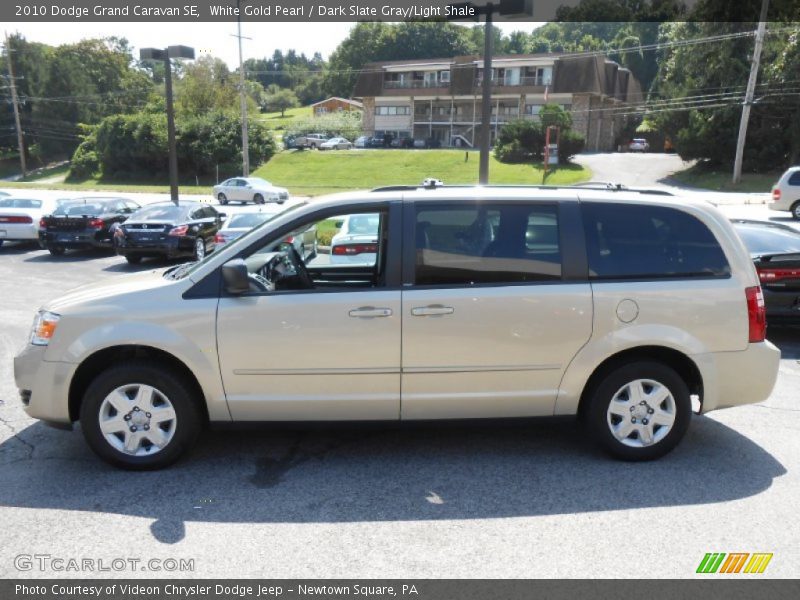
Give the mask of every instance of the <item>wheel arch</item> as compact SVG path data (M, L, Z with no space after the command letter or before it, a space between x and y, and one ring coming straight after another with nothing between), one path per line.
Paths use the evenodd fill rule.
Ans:
M201 386L194 374L185 363L169 352L151 346L131 344L108 347L95 352L82 361L74 373L70 382L68 397L69 416L71 421L77 421L79 417L81 402L86 391L93 380L101 373L112 365L122 361L140 358L144 358L153 360L164 366L175 370L191 387L192 396L199 405L202 417L207 424L209 420L208 408L205 395Z
M584 385L579 401L577 413L580 418L584 416L592 392L607 375L619 367L632 362L647 360L662 363L676 371L686 384L689 389L690 394L699 396L702 408L703 396L703 378L699 367L688 355L669 347L650 345L652 346L640 346L626 349L608 357L596 367Z

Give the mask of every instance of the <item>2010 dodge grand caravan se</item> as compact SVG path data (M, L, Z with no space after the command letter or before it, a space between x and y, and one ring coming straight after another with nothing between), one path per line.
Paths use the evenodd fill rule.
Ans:
M614 456L629 460L655 459L670 451L687 432L695 395L702 412L765 400L775 384L780 354L765 338L765 307L752 261L728 221L710 205L628 191L478 187L402 188L337 196L290 209L200 262L117 278L77 289L41 308L27 346L15 359L15 378L28 414L56 425L80 421L87 442L99 456L120 467L139 469L163 467L187 451L206 422L255 421L382 421L579 415L597 442ZM336 265L323 253L304 262L286 239L321 221L371 214L377 243L354 242L344 252L364 259Z

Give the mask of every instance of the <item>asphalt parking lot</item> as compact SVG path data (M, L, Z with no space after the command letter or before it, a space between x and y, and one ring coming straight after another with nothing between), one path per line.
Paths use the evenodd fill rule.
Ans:
M203 435L194 453L171 469L154 473L128 473L112 469L94 457L78 432L56 431L26 417L13 382L12 357L25 343L32 317L40 304L76 285L166 264L147 261L134 268L117 256L87 251L55 258L35 247L9 244L0 249L0 483L0 577L114 576L118 573L61 572L50 569L19 572L14 563L18 554L111 561L116 558L194 560L194 571L169 573L169 577L692 577L705 552L774 552L764 577L800 576L800 526L794 509L800 493L800 364L800 329L770 329L769 336L784 351L777 388L765 403L695 417L688 435L675 452L654 464L627 464L613 461L593 450L570 420L528 422L512 426L485 426L211 432ZM736 216L761 216L766 208L736 207ZM138 571L122 571L125 576L160 576Z

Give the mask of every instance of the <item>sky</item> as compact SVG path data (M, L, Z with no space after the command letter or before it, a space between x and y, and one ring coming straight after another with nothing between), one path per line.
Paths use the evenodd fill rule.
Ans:
M222 58L232 69L238 66L238 52L235 22L199 23L103 23L83 22L74 24L38 22L7 24L6 31L11 34L17 31L30 41L56 45L75 42L85 38L114 36L127 38L137 54L140 47L162 47L170 45L187 45L195 48L197 58L206 53ZM245 22L242 26L242 35L253 39L243 41L243 59L270 57L276 49L286 50L293 49L310 57L319 51L326 60L340 42L347 36L354 22L249 23ZM541 24L530 22L496 24L507 34L515 30L531 31Z

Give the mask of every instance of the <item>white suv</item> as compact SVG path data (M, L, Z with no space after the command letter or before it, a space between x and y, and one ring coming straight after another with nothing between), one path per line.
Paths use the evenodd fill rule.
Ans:
M636 192L565 188L438 187L343 194L302 206L262 225L197 263L117 278L84 287L45 305L36 316L29 344L15 359L15 376L27 414L62 427L79 420L87 442L99 456L120 467L138 469L163 467L188 450L205 423L277 421L377 421L538 417L548 415L579 415L594 439L613 456L628 460L652 460L672 450L688 429L695 400L701 412L766 400L774 386L781 354L765 337L765 306L752 260L726 218L709 204ZM371 262L333 265L323 253L305 263L290 244L275 245L315 224L356 215L378 215L377 242Z
M794 218L800 220L800 166L796 166L790 168L784 173L773 187L771 192L772 196L771 202L768 207L772 210L791 212Z

